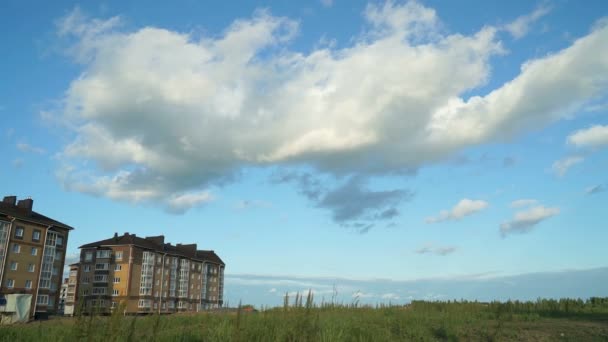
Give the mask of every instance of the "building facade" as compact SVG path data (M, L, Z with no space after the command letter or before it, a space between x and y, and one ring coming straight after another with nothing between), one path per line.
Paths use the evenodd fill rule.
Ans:
M134 234L125 233L122 237L115 233L113 238L92 243L81 246L80 262L77 271L78 275L76 305L90 311L109 312L118 309L126 313L166 313L186 311L195 312L207 309L222 307L223 301L224 262L212 251L198 250L196 244L176 245L165 243L164 236L138 237Z
M69 276L67 279L67 288L65 297L64 308L64 315L73 316L75 313L76 308L75 307L77 298L78 288L79 267L79 263L69 265Z
M58 311L66 247L69 233L74 228L33 211L33 200L29 198L17 201L16 196L6 196L0 204L0 295L23 294L32 294L30 315L53 313Z

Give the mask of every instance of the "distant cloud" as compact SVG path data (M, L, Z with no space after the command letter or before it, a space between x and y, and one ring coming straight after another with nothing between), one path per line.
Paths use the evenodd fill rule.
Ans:
M592 186L585 189L585 193L588 195L591 195L603 192L605 191L605 189L604 185L600 184L597 185L593 186Z
M167 202L167 210L172 213L177 214L182 214L194 207L199 206L202 204L210 202L214 199L210 192L206 191L199 192L187 193L179 195L175 195L169 198Z
M236 203L235 208L240 210L258 208L268 208L272 207L272 203L266 201L258 200L241 200Z
M553 216L558 215L560 211L559 208L553 207L546 207L539 205L527 210L517 212L511 220L500 225L500 234L504 237L510 234L518 233L520 234L529 232L537 225L541 222Z
M520 199L512 202L511 202L510 206L513 208L519 208L531 206L538 204L538 200L532 199Z
M513 166L517 163L517 159L509 156L510 157L505 157L503 160L503 167L511 167Z
M544 16L550 12L551 8L545 5L542 5L529 14L521 16L505 26L504 29L510 33L515 39L519 39L523 37L527 34L529 30L531 25Z
M555 174L561 177L565 176L569 169L573 166L582 163L585 159L581 156L572 156L561 159L553 163L552 168Z
M13 167L18 169L22 167L24 163L24 160L20 158L17 158L12 161L12 163Z
M329 210L332 214L332 219L337 223L354 229L361 233L366 233L374 226L374 222L389 220L399 215L398 204L411 199L414 194L410 190L404 189L382 190L371 190L367 188L366 179L361 177L351 176L340 184L332 187L328 186L321 180L308 173L301 173L289 172L273 176L272 181L276 183L289 182L294 183L299 187L299 191L314 203L316 207Z
M18 149L23 152L33 153L40 154L44 154L46 151L42 148L36 147L26 143L21 142L16 144L17 149Z
M437 216L431 217L426 218L426 223L436 223L445 221L450 220L458 220L466 216L468 216L485 209L489 206L488 202L481 200L473 200L465 198L460 200L451 210L442 210Z
M333 6L334 0L320 0L321 4L325 7L329 7Z
M578 147L599 147L603 146L608 145L608 125L603 126L601 125L596 125L586 129L579 130L568 136L567 143Z
M431 254L441 256L446 256L453 253L457 250L457 248L453 246L436 247L430 246L426 246L420 248L415 251L415 253L420 254Z

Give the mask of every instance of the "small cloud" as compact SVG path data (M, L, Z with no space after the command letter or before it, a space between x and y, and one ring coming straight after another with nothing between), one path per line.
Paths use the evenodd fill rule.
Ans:
M485 201L481 200L473 200L464 198L460 200L451 210L443 210L436 216L427 218L425 223L436 223L445 221L450 220L458 220L466 216L468 216L480 211L488 207L489 203Z
M37 147L31 145L26 143L21 142L16 144L17 149L18 149L23 152L35 153L40 154L44 154L46 151L44 149Z
M267 292L272 293L276 293L277 291L277 289L276 288L272 288Z
M517 18L512 22L504 26L504 29L512 35L515 39L519 39L525 36L529 31L531 25L538 20L550 12L551 8L544 5L539 7L530 14L521 16Z
M182 195L175 195L171 196L167 203L167 211L174 214L182 214L194 207L206 203L210 202L214 199L210 192L206 191L201 191L203 192L180 194Z
M552 168L555 173L560 177L566 176L565 175L571 167L584 161L584 158L581 156L572 156L562 159L561 159L553 163Z
M453 246L437 247L429 246L425 246L415 250L415 253L420 254L430 254L440 256L446 256L453 253L457 250L457 248Z
M538 204L538 201L534 199L519 199L519 200L512 201L510 206L513 208L520 208L532 206Z
M579 147L590 147L594 148L603 146L608 145L608 125L603 126L601 125L596 125L587 129L579 130L575 132L567 137L567 143L574 146Z
M329 7L333 6L334 1L332 0L320 0L321 3L323 7L329 8Z
M559 208L553 207L545 207L539 204L538 206L522 211L516 213L513 219L500 225L500 232L503 237L509 234L515 233L519 233L521 234L529 232L537 225L544 220L559 214L560 212Z
M394 293L384 293L386 294L382 294L381 297L383 299L393 300L397 300L400 299L400 296Z
M235 204L235 208L241 210L259 208L268 208L272 207L272 203L266 201L258 200L240 200Z
M592 186L585 189L585 193L588 195L591 195L603 192L605 191L605 187L601 184L593 186Z
M22 167L24 163L23 159L19 158L17 158L12 161L12 163L13 167L18 169Z
M503 160L503 167L507 168L510 167L514 166L517 162L517 160L513 157L508 156L510 157L505 157Z

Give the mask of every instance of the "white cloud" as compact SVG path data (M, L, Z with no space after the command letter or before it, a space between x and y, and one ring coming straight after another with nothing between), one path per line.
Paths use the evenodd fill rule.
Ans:
M443 210L436 216L432 217L428 217L426 220L427 223L434 223L441 222L449 220L458 220L464 217L480 211L488 207L489 203L485 201L481 200L473 200L464 198L460 200L451 210Z
M505 26L504 29L510 33L515 39L519 39L527 34L532 24L550 12L551 8L543 4L530 14L521 16L516 19L512 22Z
M369 5L365 11L366 31L345 48L320 47L308 53L293 51L288 44L298 31L299 23L258 10L251 18L234 21L220 36L197 36L156 27L145 27L132 31L119 30L120 18L89 20L76 10L58 23L58 32L77 41L70 51L84 69L71 83L60 111L62 119L76 126L74 140L65 147L60 157L67 166L60 172L67 188L122 200L163 202L168 198L231 180L244 167L305 164L325 173L370 175L409 172L429 163L446 159L467 147L505 139L570 115L607 88L608 68L603 56L608 55L608 26L600 26L562 51L525 63L517 77L484 96L462 97L468 92L485 84L490 76L490 57L504 52L493 27L486 26L471 35L446 34L434 10L412 1L401 5L390 2L380 5Z
M321 4L325 7L329 7L333 6L334 1L332 0L320 0Z
M512 202L511 203L511 207L514 208L519 208L532 206L538 204L538 201L534 199L520 199Z
M167 202L167 209L174 213L183 213L192 208L200 205L204 203L207 203L213 200L213 196L207 191L202 191L204 192L187 193L179 195L174 195L169 198Z
M420 254L432 254L440 256L446 256L455 252L456 252L457 248L453 246L433 247L435 246L429 245L428 246L422 247L416 250L415 253Z
M393 300L397 300L401 298L400 297L398 294L392 293L384 293L386 294L382 294L381 297L383 299Z
M574 145L578 147L600 147L608 144L608 125L596 125L586 129L579 130L568 136L567 140L568 144Z
M537 224L546 219L556 215L560 212L559 208L553 207L546 207L539 205L524 211L518 211L511 220L500 225L500 231L502 236L514 233L525 233L531 231Z
M561 177L565 176L565 175L572 166L582 163L585 159L581 156L571 156L563 159L561 159L553 163L552 168L555 173L559 176Z
M42 148L33 146L29 144L22 142L20 142L16 144L17 149L23 152L33 153L40 154L44 154L46 151Z

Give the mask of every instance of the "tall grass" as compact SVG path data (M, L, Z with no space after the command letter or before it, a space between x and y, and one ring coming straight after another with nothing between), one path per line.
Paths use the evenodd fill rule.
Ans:
M608 340L608 298L592 298L588 300L539 300L532 302L513 301L484 303L464 301L431 302L415 301L405 306L378 305L374 307L359 304L357 300L347 305L333 302L315 304L312 292L290 298L286 294L283 307L268 309L257 312L244 311L241 305L236 309L194 314L187 314L136 316L123 316L120 307L112 316L88 315L79 314L75 317L0 328L0 341L243 341L436 341L479 340L490 341L513 340L556 340L566 336L568 340Z

